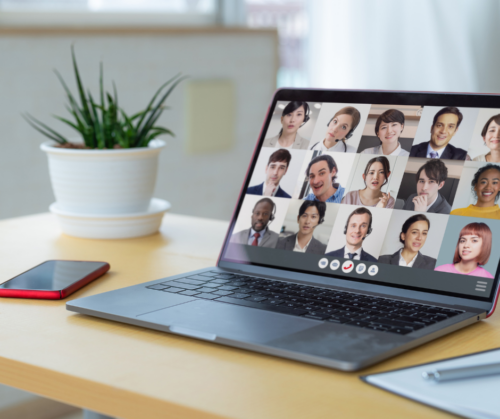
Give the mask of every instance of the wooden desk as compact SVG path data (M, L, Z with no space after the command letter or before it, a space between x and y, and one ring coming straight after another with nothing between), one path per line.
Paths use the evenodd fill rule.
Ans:
M443 418L452 416L361 383L358 373L346 373L213 344L72 313L65 310L65 301L0 299L0 382L56 400L120 418L220 418L275 419L284 418ZM105 241L78 239L62 235L50 213L0 221L0 283L47 259L105 260L112 265L109 273L70 297L77 298L196 269L214 266L227 226L224 222L166 214L160 234L138 239ZM363 374L391 369L500 346L500 314L489 319L365 370Z

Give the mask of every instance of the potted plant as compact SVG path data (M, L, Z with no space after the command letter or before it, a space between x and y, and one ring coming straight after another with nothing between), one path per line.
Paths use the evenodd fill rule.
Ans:
M153 203L158 211L159 200L152 199L156 180L159 153L166 143L157 137L163 135L174 135L169 129L155 125L165 108L164 103L172 91L185 77L177 75L162 85L156 92L145 109L133 115L129 116L119 105L116 87L113 82L113 94L104 91L102 62L100 68L100 89L98 102L84 87L79 72L73 47L72 48L72 61L78 92L77 98L73 95L60 74L56 73L67 95L70 119L56 116L57 119L75 129L79 134L79 138L71 141L53 129L28 114L23 115L27 122L38 131L51 140L41 145L41 149L47 153L49 161L49 171L56 201L50 209L57 214L73 215L80 218L95 220L100 217L104 220L104 225L113 219L148 214ZM126 233L115 233L113 237L131 237ZM67 231L63 225L63 230L73 235L83 237L86 235Z

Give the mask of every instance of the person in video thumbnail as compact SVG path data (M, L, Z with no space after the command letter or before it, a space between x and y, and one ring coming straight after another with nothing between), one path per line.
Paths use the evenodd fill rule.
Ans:
M276 249L292 250L296 252L319 254L324 254L326 250L326 246L316 239L313 236L314 229L323 222L326 210L326 205L324 202L316 201L305 201L301 205L297 219L299 225L299 229L298 233L284 238L280 238L276 247Z
M489 278L495 278L489 272L480 266L486 264L489 259L492 247L492 232L486 223L471 223L465 226L460 232L452 264L445 264L434 269L437 271Z
M345 246L341 248L326 254L328 256L339 257L347 259L375 262L378 260L362 249L362 244L365 239L372 231L372 213L367 208L361 207L353 211L349 216L343 232L346 236L346 242Z
M342 204L359 205L363 205L372 207L387 208L394 208L395 200L389 193L385 193L380 190L386 184L391 173L389 160L384 156L379 156L371 159L368 163L362 176L365 184L365 188L361 190L352 191L346 194L342 200Z
M344 194L345 190L340 184L335 182L336 177L338 173L338 169L335 160L330 155L324 154L318 156L311 160L306 171L306 175L309 180L309 184L312 192L303 198L305 200L315 200L325 202L340 203Z
M455 147L449 143L457 131L463 119L463 115L457 107L445 107L436 113L434 117L430 132L431 136L430 141L418 144L411 148L410 157L421 157L447 159L460 160L471 160L464 149Z
M430 220L423 214L417 214L408 218L403 224L399 238L399 241L403 244L403 248L391 255L383 255L379 257L379 262L394 265L433 270L436 263L436 259L422 254L420 251L425 244L430 228Z
M357 127L361 118L360 112L355 107L347 106L336 112L327 125L326 135L323 141L317 143L312 146L311 150L338 152L345 152L356 153L356 148L345 143L347 140L352 137L354 131Z
M481 135L483 139L484 143L490 150L488 153L475 157L472 161L489 162L493 162L500 163L500 113L491 117L486 123L482 130Z
M245 244L253 246L268 247L275 248L278 241L278 234L269 229L269 225L274 219L276 210L275 203L269 198L263 198L256 203L252 211L251 220L251 228L238 232L232 235L231 242L241 244Z
M410 195L404 205L403 209L407 210L434 213L449 214L451 207L444 197L438 192L444 185L447 178L448 170L444 163L440 160L436 159L431 159L418 169L416 176L416 183L417 193Z
M293 101L288 103L283 110L281 118L282 129L280 130L279 134L273 137L265 139L262 147L292 148L293 149L307 149L310 141L300 136L297 131L309 121L310 117L310 109L308 103L301 101Z
M403 149L400 144L399 139L404 129L405 119L404 115L401 111L394 109L389 109L381 114L377 119L375 126L375 133L381 143L379 146L374 147L363 150L361 153L370 154L378 154L398 156L409 156L409 152Z
M289 151L285 149L280 149L271 154L265 170L266 178L262 184L250 187L247 190L247 194L271 196L286 198L290 198L292 197L279 186L280 181L287 171L292 157Z
M500 191L500 166L492 164L487 164L479 169L475 174L471 183L473 193L477 199L476 204L472 204L465 208L458 208L452 211L450 215L456 215L474 217L493 219L500 219L500 209L497 203Z

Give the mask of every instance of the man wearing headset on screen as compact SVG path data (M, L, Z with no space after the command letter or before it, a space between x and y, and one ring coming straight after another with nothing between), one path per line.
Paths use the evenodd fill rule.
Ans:
M251 220L251 228L233 234L231 240L232 243L245 244L252 246L266 247L275 248L278 241L278 234L268 228L275 217L276 207L274 202L269 198L263 198L256 203L252 211Z
M318 142L311 147L310 150L337 152L346 152L355 153L357 148L346 144L347 140L352 137L354 131L360 122L361 116L359 111L350 105L339 110L330 120L327 125L327 130L323 141Z
M366 207L359 207L350 214L344 229L344 233L346 236L346 244L344 247L328 253L325 255L330 256L354 260L359 260L372 262L376 262L377 259L362 249L362 244L365 239L372 231L372 214Z

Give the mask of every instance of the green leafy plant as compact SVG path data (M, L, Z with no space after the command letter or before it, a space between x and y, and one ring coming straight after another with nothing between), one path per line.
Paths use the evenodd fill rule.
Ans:
M80 133L83 139L85 148L100 149L146 147L151 140L163 134L174 136L173 132L166 128L154 125L166 108L163 104L174 89L186 76L177 75L166 82L157 90L146 109L131 116L127 115L123 109L119 108L117 90L113 82L113 95L103 90L103 66L101 61L100 70L100 103L96 102L89 91L85 92L77 65L74 49L72 45L72 59L80 104L71 92L59 72L54 70L66 93L70 105L65 107L73 117L73 121L57 116L55 118L70 126ZM22 116L32 127L50 139L55 141L62 147L68 147L81 148L54 130L27 113ZM169 86L168 90L164 91Z

